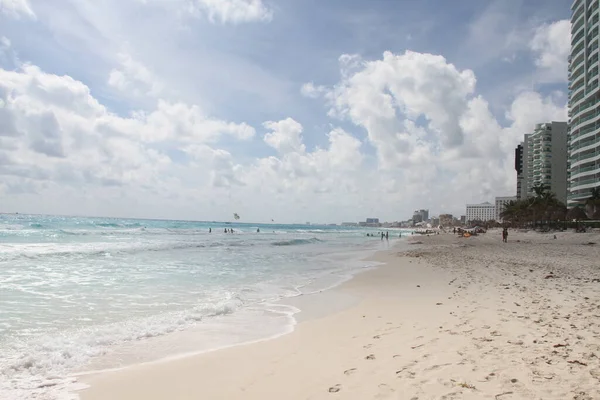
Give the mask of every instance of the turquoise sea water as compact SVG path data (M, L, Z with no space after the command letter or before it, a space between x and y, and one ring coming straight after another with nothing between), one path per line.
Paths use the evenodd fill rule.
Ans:
M40 398L44 399L67 398L72 373L99 366L108 368L122 365L132 360L149 360L147 343L153 343L157 358L183 351L226 345L228 340L238 341L276 335L290 330L296 310L276 303L280 299L326 288L340 282L369 265L360 259L385 245L379 239L365 237L369 229L334 226L232 224L176 221L16 215L0 215L0 366L0 399ZM168 342L170 337L177 337L179 347ZM224 233L224 228L232 228L235 233ZM181 338L188 340L187 345L181 345ZM136 356L142 349L145 357Z

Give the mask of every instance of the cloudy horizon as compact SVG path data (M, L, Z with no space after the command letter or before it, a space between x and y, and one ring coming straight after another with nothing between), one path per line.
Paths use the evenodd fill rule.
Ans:
M331 223L377 217L384 222L409 219L414 209L429 208L431 214L464 214L465 203L493 202L494 197L515 195L514 148L536 123L567 120L567 62L570 49L570 2L559 0L466 0L457 5L439 1L287 0L107 0L94 5L84 0L0 0L0 212L201 220L228 220L235 211L247 222L296 222Z

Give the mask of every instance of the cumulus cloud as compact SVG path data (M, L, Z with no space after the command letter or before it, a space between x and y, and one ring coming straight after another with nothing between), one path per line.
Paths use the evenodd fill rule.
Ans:
M244 171L243 178L250 187L261 187L272 195L285 195L287 201L305 200L316 193L344 193L357 191L358 187L355 173L361 169L364 157L361 151L361 142L341 128L334 128L327 135L328 147L324 149L318 148L311 152L307 152L300 133L303 129L302 125L290 118L276 122L270 121L263 124L273 131L264 135L264 140L279 151L279 157L260 158L249 168ZM293 199L293 195L298 195L298 199Z
M108 81L109 85L125 93L129 93L136 96L145 95L156 96L162 91L162 85L159 81L149 69L141 63L134 60L128 53L120 53L118 56L119 66L110 71Z
M340 82L322 90L330 115L348 121L365 130L368 142L375 148L381 174L389 176L388 182L381 186L404 191L403 205L416 207L427 197L435 198L435 193L444 193L444 200L439 206L457 210L465 202L488 200L493 196L513 193L515 181L512 160L514 147L522 140L522 135L532 130L535 123L554 120L566 120L566 108L559 96L551 95L545 98L534 92L522 92L516 96L506 115L509 125L503 127L491 112L487 101L475 93L476 79L472 70L460 70L441 56L408 51L402 54L385 53L381 60L365 61L356 56L344 56L340 58Z
M544 74L544 80L551 82L566 82L568 77L567 73L568 69L568 57L570 53L570 21L565 19L548 24L544 24L536 29L534 36L530 43L530 48L534 52L536 65Z
M464 135L458 120L468 107L468 96L474 92L476 78L471 70L460 71L441 56L408 51L398 56L389 52L384 53L382 60L362 62L355 56L344 55L340 58L342 81L331 89L327 96L331 105L330 114L348 118L357 125L364 127L372 144L378 149L382 168L391 168L401 165L413 151L420 151L419 147L426 146L424 138L415 139L406 129L405 120L414 121L423 116L428 122L429 134L448 147L459 146L464 142Z
M85 84L70 77L45 73L39 67L27 64L15 71L0 70L0 138L1 142L0 161L0 174L6 182L23 181L30 188L45 188L58 185L64 192L68 187L91 188L126 187L128 191L140 194L136 190L155 192L171 184L173 179L170 174L179 171L171 157L161 149L169 146L182 151L191 144L210 143L225 135L242 140L251 138L255 133L254 129L245 123L238 124L208 117L196 106L159 100L154 111L138 112L128 117L121 117L110 112L94 98ZM210 175L212 171L227 169L227 155L215 149L215 155L209 160L196 160L193 169L196 177ZM214 178L216 185L233 180L224 173Z
M264 138L265 143L282 153L286 153L295 152L302 153L305 151L305 147L302 141L302 136L301 134L303 129L301 124L291 118L286 118L288 119L276 122L272 121L268 121L263 124L266 128L272 130L272 132L265 135Z
M28 0L0 0L0 13L7 15L14 18L19 18L22 16L35 19L36 16L31 7Z

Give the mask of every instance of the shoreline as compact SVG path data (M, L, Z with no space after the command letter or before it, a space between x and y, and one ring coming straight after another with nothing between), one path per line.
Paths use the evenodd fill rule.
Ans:
M196 350L182 351L175 351L175 353L135 362L127 362L123 365L104 368L87 368L99 363L104 364L101 356L83 369L68 375L68 379L77 378L77 383L68 386L73 387L69 392L78 394L90 386L84 382L87 377L109 373L116 373L134 368L170 362L203 355L232 348L270 341L292 333L298 324L307 320L315 319L338 312L355 304L357 299L341 298L345 296L336 293L336 289L350 281L359 275L380 267L383 263L376 260L377 254L390 252L400 247L408 248L405 240L394 240L388 243L384 249L365 249L360 256L340 261L360 265L349 270L344 274L335 277L333 283L326 282L332 278L328 276L317 277L316 281L304 286L297 287L298 294L288 297L284 297L272 302L268 301L257 303L266 309L270 309L273 313L283 315L288 321L279 332L249 339L241 339ZM145 345L160 340L170 341L174 340L173 335L187 337L196 332L202 333L207 330L204 321L194 329L172 332L161 336L149 338ZM325 308L314 309L313 305L318 301L312 299L336 299ZM226 326L233 315L222 315L215 318L223 320ZM338 249L332 255L340 254ZM243 308L235 312L244 312ZM211 323L212 318L205 323ZM302 292L308 288L309 292ZM272 311L275 307L278 311Z
M81 387L75 390L82 400L94 395L90 393L95 391L96 379L102 380L110 375L142 370L147 368L151 369L155 367L159 368L173 362L185 362L223 352L233 351L275 341L294 334L300 326L333 316L353 308L362 303L368 294L353 289L353 281L362 276L374 273L386 267L392 254L399 252L403 253L419 247L420 243L410 243L411 239L408 237L404 240L390 243L389 248L377 250L368 250L369 255L360 259L361 263L366 263L362 270L355 270L344 279L334 284L315 291L281 299L275 303L287 307L292 307L297 310L289 316L293 321L289 330L269 337L227 345L221 347L170 356L146 362L121 367L95 371L89 371L72 375L77 378ZM334 299L335 305L329 304L326 309L321 307L321 301ZM101 397L106 395L102 392ZM128 394L125 398L130 398ZM109 397L113 396L112 392Z
M589 243L600 243L600 235L561 233L555 241L551 235L511 232L508 244L501 245L500 236L490 231L485 235L464 239L443 235L420 239L424 245L400 254L377 255L387 260L387 264L358 275L331 291L362 297L359 303L335 313L300 322L292 333L273 339L211 352L178 360L131 367L121 371L88 376L81 380L90 387L77 393L83 400L110 399L196 399L335 398L354 399L377 398L438 399L492 399L501 394L503 399L600 399L600 326L596 321L600 314L600 272L596 266L600 247Z

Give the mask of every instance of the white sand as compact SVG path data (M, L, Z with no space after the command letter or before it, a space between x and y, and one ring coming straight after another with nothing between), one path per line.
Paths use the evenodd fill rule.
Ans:
M418 238L426 246L403 254L379 255L387 265L356 277L336 290L340 295L362 299L335 314L301 322L293 333L273 340L221 350L178 360L135 366L124 370L85 377L83 381L92 387L80 393L83 400L128 399L425 399L600 399L600 235L560 233L555 241L551 235L509 233L509 244L502 244L499 230L485 235L464 239L443 235Z

